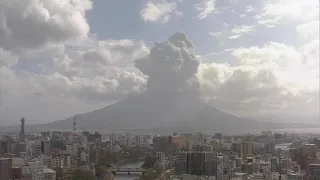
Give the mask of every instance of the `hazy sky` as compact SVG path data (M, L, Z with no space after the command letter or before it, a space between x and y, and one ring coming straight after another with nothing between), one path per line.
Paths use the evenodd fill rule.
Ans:
M24 0L0 0L0 74L1 78L0 125L18 124L20 117L25 116L28 123L40 123L63 119L77 113L82 113L94 110L120 100L129 95L144 92L146 88L147 77L135 67L134 60L148 56L150 48L157 42L165 41L178 30L184 32L193 43L195 53L200 62L196 76L199 83L202 98L216 107L240 116L263 116L294 117L306 121L311 117L319 117L319 0L196 0L101 0ZM158 73L167 72L156 65L152 70Z

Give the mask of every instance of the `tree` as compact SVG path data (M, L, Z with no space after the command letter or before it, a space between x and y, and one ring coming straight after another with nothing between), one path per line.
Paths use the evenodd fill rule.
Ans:
M139 180L153 180L159 177L158 176L158 175L156 171L152 169L149 169L144 175L139 178Z
M155 169L158 175L161 175L165 170L166 169L162 167L158 167Z
M107 172L108 174L108 167L103 165L99 165L101 166L96 166L95 171L97 177L100 177L102 174L102 176L106 174Z
M96 179L92 172L88 170L78 169L76 169L68 179L69 180L92 180Z
M156 159L155 156L151 155L147 155L144 161L144 165L143 163L142 168L146 169L153 168L155 164Z

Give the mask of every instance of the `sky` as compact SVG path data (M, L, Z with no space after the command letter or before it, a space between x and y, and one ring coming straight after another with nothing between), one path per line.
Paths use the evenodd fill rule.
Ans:
M199 84L199 89L202 99L215 107L238 116L273 121L315 123L319 118L319 0L200 0L196 1L186 0L94 0L0 0L0 125L8 125L19 124L20 117L25 117L29 124L42 123L65 119L75 114L88 112L101 108L135 94L146 92L149 73L143 73L143 68L136 68L135 60L147 57L155 43L167 41L170 36L181 30L192 43L192 50L199 62L194 77ZM162 66L154 66L153 71L165 72ZM170 77L163 76L169 81Z

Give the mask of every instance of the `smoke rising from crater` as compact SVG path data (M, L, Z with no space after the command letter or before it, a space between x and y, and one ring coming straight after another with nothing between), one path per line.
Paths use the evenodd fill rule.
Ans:
M193 50L194 45L187 37L183 32L178 31L170 37L167 41L161 42L156 42L153 48L152 47L148 56L135 60L135 66L143 73L148 76L147 87L149 91L155 91L168 93L185 92L190 92L197 93L199 88L199 84L195 77L199 64L199 62Z

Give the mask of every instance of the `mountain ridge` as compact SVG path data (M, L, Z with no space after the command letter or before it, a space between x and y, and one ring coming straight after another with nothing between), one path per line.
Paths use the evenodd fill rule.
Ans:
M182 94L149 93L145 93L140 95L132 96L100 109L85 113L76 115L68 118L49 123L34 125L30 125L29 128L36 129L72 129L73 117L75 117L77 122L77 129L86 130L103 130L101 129L114 130L166 130L197 131L215 129L226 129L235 128L239 129L252 128L262 128L264 129L281 127L283 125L272 123L255 121L235 116L213 107L196 97L191 97L187 94Z

